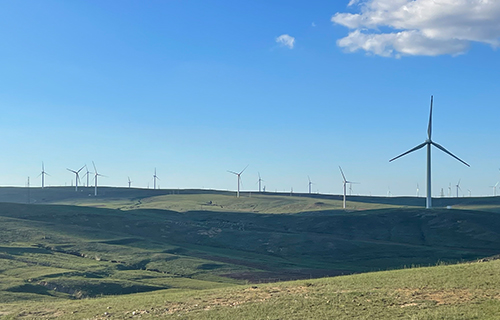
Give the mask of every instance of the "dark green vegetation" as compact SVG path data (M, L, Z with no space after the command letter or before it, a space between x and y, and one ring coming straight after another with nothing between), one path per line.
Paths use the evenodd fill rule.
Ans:
M179 302L178 312L185 312L184 304L193 303L188 309L202 311L201 306L218 308L216 304L194 304L198 296L222 295L229 307L232 294L253 296L243 299L241 310L248 309L248 319L256 309L273 315L271 302L287 303L306 292L316 297L310 301L300 300L299 309L333 289L328 287L337 281L360 281L329 279L313 281L311 287L303 283L273 285L280 288L277 295L239 285L257 283L259 288L275 288L271 285L261 286L262 282L297 279L306 279L362 272L468 261L498 254L500 246L500 201L496 198L467 198L435 199L435 205L452 206L461 210L436 209L428 210L417 207L423 199L403 198L350 197L348 205L352 210L342 211L340 197L323 195L247 194L235 199L234 193L202 190L150 190L101 188L99 197L89 196L90 188L76 193L73 188L30 189L30 204L20 204L28 199L26 188L0 188L0 200L20 203L0 203L0 302L10 304L4 315L20 314L22 309L33 303L53 304L43 317L55 312L56 304L68 306L62 318L68 317L67 310L81 308L79 303L102 306L108 302L123 315L131 308L122 306L138 299L146 305L134 307L145 311L149 296L156 303L152 308L158 308L167 297ZM356 297L359 292L374 292L382 299L391 299L388 293L368 286L363 288L345 289ZM331 299L347 307L351 295L340 290ZM213 314L213 319L226 314L230 318L232 308L221 309ZM299 312L296 318L307 317L307 313ZM119 298L103 298L110 295L123 295ZM98 313L86 313L86 317L93 317ZM342 277L337 279L359 279L360 275L354 278ZM321 317L341 315L326 313ZM427 306L433 304L407 302ZM94 301L81 298L100 298ZM274 318L286 317L277 313ZM36 314L26 313L36 319ZM381 275L399 273L375 273ZM393 284L383 284L388 288Z

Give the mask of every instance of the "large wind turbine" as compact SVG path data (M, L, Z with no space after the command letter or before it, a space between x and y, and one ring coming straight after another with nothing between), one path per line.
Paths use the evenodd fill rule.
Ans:
M131 182L130 177L128 177L128 188L131 188L131 186L132 180Z
M42 162L42 170L40 174L39 173L38 177L41 176L41 186L43 190L44 187L44 177L45 175L49 175L48 173L44 171L44 162Z
M428 127L428 138L425 142L394 158L388 161L391 162L405 155L422 148L425 146L427 147L427 187L426 208L428 209L432 208L431 185L431 146L433 145L442 151L446 153L469 167L471 166L447 150L442 146L438 144L431 140L432 132L432 114L433 100L433 96L431 96L430 113Z
M347 181L341 167L339 165L339 168L343 178L343 207L345 210L346 206L346 188L347 184L351 184L356 182Z
M310 177L308 175L308 182L309 180L308 187L309 194L311 194L311 190L313 182L312 184Z
M95 172L94 173L95 187L94 185L95 192L95 196L97 196L98 177L99 176L101 176L106 177L103 175L99 174L97 170L94 162L92 161Z
M79 172L86 166L82 166L79 170L75 171L76 170L72 170L68 168L67 169L67 170L74 173L76 177L75 180L75 191L79 190L78 189L78 182L80 178L79 177Z
M237 172L226 170L229 172L236 175L237 177L237 197L239 197L240 189L241 174L245 171L248 166L248 164L242 171L238 173Z

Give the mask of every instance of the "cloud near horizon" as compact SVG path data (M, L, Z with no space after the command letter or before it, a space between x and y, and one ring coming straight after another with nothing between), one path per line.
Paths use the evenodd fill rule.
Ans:
M289 47L287 48L292 49L294 48L295 38L287 34L283 34L276 38L276 42L281 45L284 46Z
M345 26L350 29L349 35L337 41L338 45L351 53L362 49L368 53L386 57L399 57L403 55L415 55L434 56L447 54L452 55L464 54L468 49L472 41L487 44L495 48L500 46L500 1L494 0L351 0L347 7L359 7L360 13L337 13L331 17L331 22Z

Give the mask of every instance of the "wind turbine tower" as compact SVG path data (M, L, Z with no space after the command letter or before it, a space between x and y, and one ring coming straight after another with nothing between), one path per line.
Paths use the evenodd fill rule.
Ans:
M238 173L237 172L226 170L229 172L236 175L237 177L237 196L239 199L240 188L241 178L241 174L245 171L248 166L248 164L242 171Z
M432 208L431 182L431 146L434 146L444 152L461 162L466 166L470 167L471 166L447 150L442 146L431 140L432 134L432 116L433 100L433 96L431 96L430 113L428 127L428 136L427 140L423 143L396 157L388 161L391 162L403 156L412 152L420 149L427 146L427 179L426 184L427 182L426 208L428 209Z
M345 210L346 206L346 188L347 184L351 184L355 182L348 181L345 176L343 172L341 167L339 165L339 168L343 178L343 207Z
M80 180L79 176L79 172L86 166L82 166L79 170L75 171L76 170L72 170L68 168L67 169L67 170L74 173L76 177L75 178L75 191L79 190L78 189L78 181Z
M458 199L459 195L459 189L461 192L460 184L461 180L460 178L456 186L456 196Z
M499 183L498 181L494 186L490 186L492 189L493 187L493 196L496 196L497 194L497 187Z
M261 182L265 180L261 179L260 172L258 172L258 177L259 177L258 181L259 189L259 194L261 191Z
M92 161L95 172L94 173L95 187L94 185L95 192L95 196L97 196L98 177L99 176L106 177L103 175L99 174L97 170L94 162Z
M42 170L40 174L38 175L41 176L41 186L43 190L44 187L44 177L45 175L49 175L49 174L45 172L44 168L44 164L42 161Z
M154 184L154 188L152 189L156 189L156 180L160 180L157 175L156 172L156 167L154 170L153 180Z
M128 177L128 188L131 188L131 186L132 180L131 182L130 177Z
M310 178L308 175L308 182L309 180L308 187L309 194L311 194L312 184L314 183L312 183Z

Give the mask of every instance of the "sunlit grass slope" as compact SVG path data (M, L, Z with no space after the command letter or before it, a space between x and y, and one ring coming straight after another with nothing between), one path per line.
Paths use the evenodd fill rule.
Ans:
M401 208L354 211L334 210L313 211L291 214L267 214L251 212L199 211L180 212L152 209L127 210L57 205L29 205L0 203L0 301L52 299L69 299L172 289L195 289L236 285L247 281L255 283L392 269L413 265L433 265L439 261L456 262L498 254L500 246L500 216L496 213L459 210L429 210L413 208Z
M22 301L0 304L0 314L6 319L197 319L497 319L500 311L500 261L485 262L369 273L340 277L254 285L243 285L224 288L199 290L164 290L146 293L78 300L49 300L30 302Z

